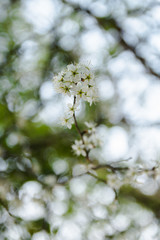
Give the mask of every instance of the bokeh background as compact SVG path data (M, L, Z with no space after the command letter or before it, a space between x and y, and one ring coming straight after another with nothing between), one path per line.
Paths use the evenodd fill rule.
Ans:
M133 1L129 0L22 0L0 0L0 240L53 240L106 240L110 239L121 240L156 240L160 239L160 205L159 172L155 174L154 166L158 166L160 158L160 34L160 0ZM112 174L108 169L96 170L99 179L95 178L89 174L76 175L83 172L86 165L86 159L74 157L71 146L78 135L74 126L70 131L59 124L64 112L66 99L55 92L52 80L54 75L63 69L66 65L75 62L91 63L92 67L95 72L100 101L95 105L82 104L77 118L82 130L86 121L96 121L103 144L101 148L92 152L91 157L95 164L101 164L110 163L130 168L130 174L117 172ZM106 182L109 175L112 180L110 185ZM131 169L136 169L137 174L131 173ZM123 175L128 176L124 181ZM141 172L141 168L148 169ZM130 159L123 162L118 161Z

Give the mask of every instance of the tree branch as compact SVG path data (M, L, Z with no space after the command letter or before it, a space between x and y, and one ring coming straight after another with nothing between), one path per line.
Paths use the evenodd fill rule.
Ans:
M84 141L83 137L82 132L81 132L79 127L77 121L75 114L75 112L73 112L73 116L76 128L80 136L83 143L84 145ZM76 96L74 96L74 98L73 107L76 103Z
M124 38L124 31L123 29L115 18L108 16L110 17L103 17L105 18L97 17L94 15L92 13L89 9L83 8L76 4L73 4L69 3L69 5L71 5L74 9L75 11L84 12L97 20L99 27L106 31L107 29L112 28L117 30L119 34L119 36L118 36L120 40L119 43L125 50L127 50L131 51L134 55L141 63L143 65L147 72L148 73L156 77L156 78L160 78L160 74L154 71L148 64L145 58L144 58L136 51L137 46L131 46ZM64 3L68 4L68 2L65 1L67 0L63 0Z

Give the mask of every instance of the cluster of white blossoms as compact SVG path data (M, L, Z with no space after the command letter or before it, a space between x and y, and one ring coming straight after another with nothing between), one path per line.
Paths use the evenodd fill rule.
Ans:
M78 64L69 64L66 69L62 71L56 76L53 79L54 83L54 87L57 93L62 93L71 97L73 96L75 100L72 104L68 104L67 109L65 116L62 121L62 124L70 129L71 128L73 123L74 123L74 119L73 116L74 112L78 110L79 104L81 99L90 103L90 105L94 102L98 100L97 93L97 88L95 84L95 82L94 75L89 66L90 65Z
M88 128L83 135L81 140L75 140L75 142L72 146L72 148L75 154L78 156L82 155L82 156L86 157L88 152L94 148L99 147L101 144L101 140L97 134L96 133L96 127L94 123L91 123L85 122L85 124Z
M54 77L54 87L57 92L65 94L69 96L76 96L77 100L84 99L82 100L89 102L91 105L93 101L97 101L97 89L95 85L94 75L89 66L90 65L78 64L71 64L67 66L67 68Z

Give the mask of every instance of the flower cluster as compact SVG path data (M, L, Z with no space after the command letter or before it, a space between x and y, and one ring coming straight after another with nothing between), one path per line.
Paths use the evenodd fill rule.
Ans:
M89 152L94 148L95 148L101 145L101 141L97 134L96 135L96 130L95 125L96 124L92 123L85 122L85 124L88 128L87 132L86 130L82 137L82 140L75 140L75 142L72 146L72 148L75 154L78 156L82 155L82 156L86 157L88 151Z
M73 115L76 110L78 110L79 103L81 98L82 99L90 103L90 105L94 102L98 100L97 93L97 88L95 84L94 75L88 65L78 64L71 64L67 66L67 68L54 77L53 82L54 80L54 87L56 91L56 92L66 94L64 95L73 96L75 100L73 104L68 104L68 109L66 115L62 121L62 125L64 125L69 128L71 128L73 123L74 123Z
M66 70L62 71L58 75L54 77L54 85L55 89L58 93L62 93L67 95L70 96L76 96L78 100L82 98L83 100L89 102L91 105L93 101L97 101L97 88L96 88L94 79L94 75L88 65L87 66L82 64L77 64L75 65L71 64L67 66Z

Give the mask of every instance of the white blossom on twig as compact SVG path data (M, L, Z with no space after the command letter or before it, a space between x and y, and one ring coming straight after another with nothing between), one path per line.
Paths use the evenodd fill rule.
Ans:
M81 155L85 157L86 155L85 146L82 141L82 140L77 141L79 140L75 140L75 144L71 146L73 147L72 148L74 152L77 156L80 156Z
M62 122L62 125L67 127L67 128L71 129L72 125L74 122L73 117L68 115L69 116L67 116L63 118L61 124Z

